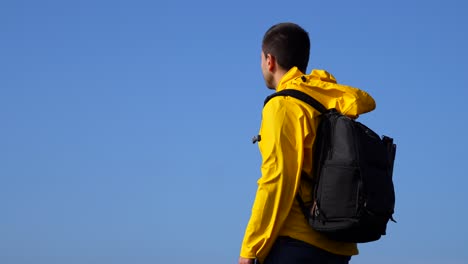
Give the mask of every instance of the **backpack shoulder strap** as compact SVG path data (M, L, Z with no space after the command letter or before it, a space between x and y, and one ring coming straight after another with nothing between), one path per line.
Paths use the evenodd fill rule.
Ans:
M290 89L286 89L279 92L274 93L266 98L264 102L264 106L273 98L277 96L290 96L297 99L302 101L308 104L322 114L326 113L329 110L325 107L315 99L307 94L298 90ZM307 221L309 222L310 212L305 203L298 193L296 193L296 199ZM306 173L302 172L301 178L306 179L310 179Z
M307 94L301 91L292 89L287 89L274 93L266 98L264 102L264 106L273 98L277 96L290 96L294 98L298 99L308 104L318 111L323 114L323 113L327 112L327 108L326 108L320 103L315 99Z

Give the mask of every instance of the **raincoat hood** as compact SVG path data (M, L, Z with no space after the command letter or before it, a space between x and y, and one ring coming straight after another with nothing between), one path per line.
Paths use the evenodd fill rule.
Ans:
M308 94L323 104L328 109L334 108L345 115L356 118L360 115L374 110L376 106L374 99L366 92L350 86L338 84L334 76L328 72L324 70L315 69L308 75L303 74L297 67L293 67L285 74L277 86L276 91L280 91L286 89L294 89L299 90Z

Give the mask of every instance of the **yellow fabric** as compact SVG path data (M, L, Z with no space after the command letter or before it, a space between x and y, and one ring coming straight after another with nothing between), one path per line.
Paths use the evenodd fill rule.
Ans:
M262 114L262 122L260 130L261 139L259 147L262 156L261 177L258 181L258 187L250 220L247 226L240 254L243 258L257 258L262 262L267 255L275 240L279 236L288 236L308 243L333 253L343 255L354 255L358 254L357 244L353 243L346 243L333 241L313 230L308 224L295 198L298 191L306 202L311 200L311 187L300 181L301 170L309 174L312 170L312 147L316 132L318 111L295 98L278 96L272 99L264 108ZM333 75L323 70L313 70L310 75L305 75L295 67L284 75L276 89L278 91L288 88L296 89L307 93L323 104L326 108L334 108L352 118L375 109L375 103L371 96L361 90L348 86L337 84L336 80Z

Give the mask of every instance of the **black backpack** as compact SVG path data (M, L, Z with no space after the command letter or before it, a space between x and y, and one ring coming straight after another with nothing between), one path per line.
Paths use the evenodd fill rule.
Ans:
M340 113L334 109L327 109L312 97L298 90L286 89L271 95L265 99L265 104L275 96L290 96L298 99L310 105L321 113L315 142L313 147L314 169L312 177L303 173L301 179L312 181L313 191L313 201L304 202L298 193L296 197L311 227L337 241L361 243L378 240L381 236L386 234L386 227L389 220L395 221L392 216L394 212L395 196L392 178L396 147L392 138L385 136L381 138L373 131L364 125Z

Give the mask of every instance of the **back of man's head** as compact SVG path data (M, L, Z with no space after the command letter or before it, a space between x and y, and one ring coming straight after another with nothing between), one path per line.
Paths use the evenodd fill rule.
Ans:
M292 23L280 23L271 27L265 34L262 43L262 50L265 55L270 54L275 57L277 62L282 69L288 70L295 66L304 73L306 72L309 58L310 46L310 40L307 32L302 28L296 24Z

